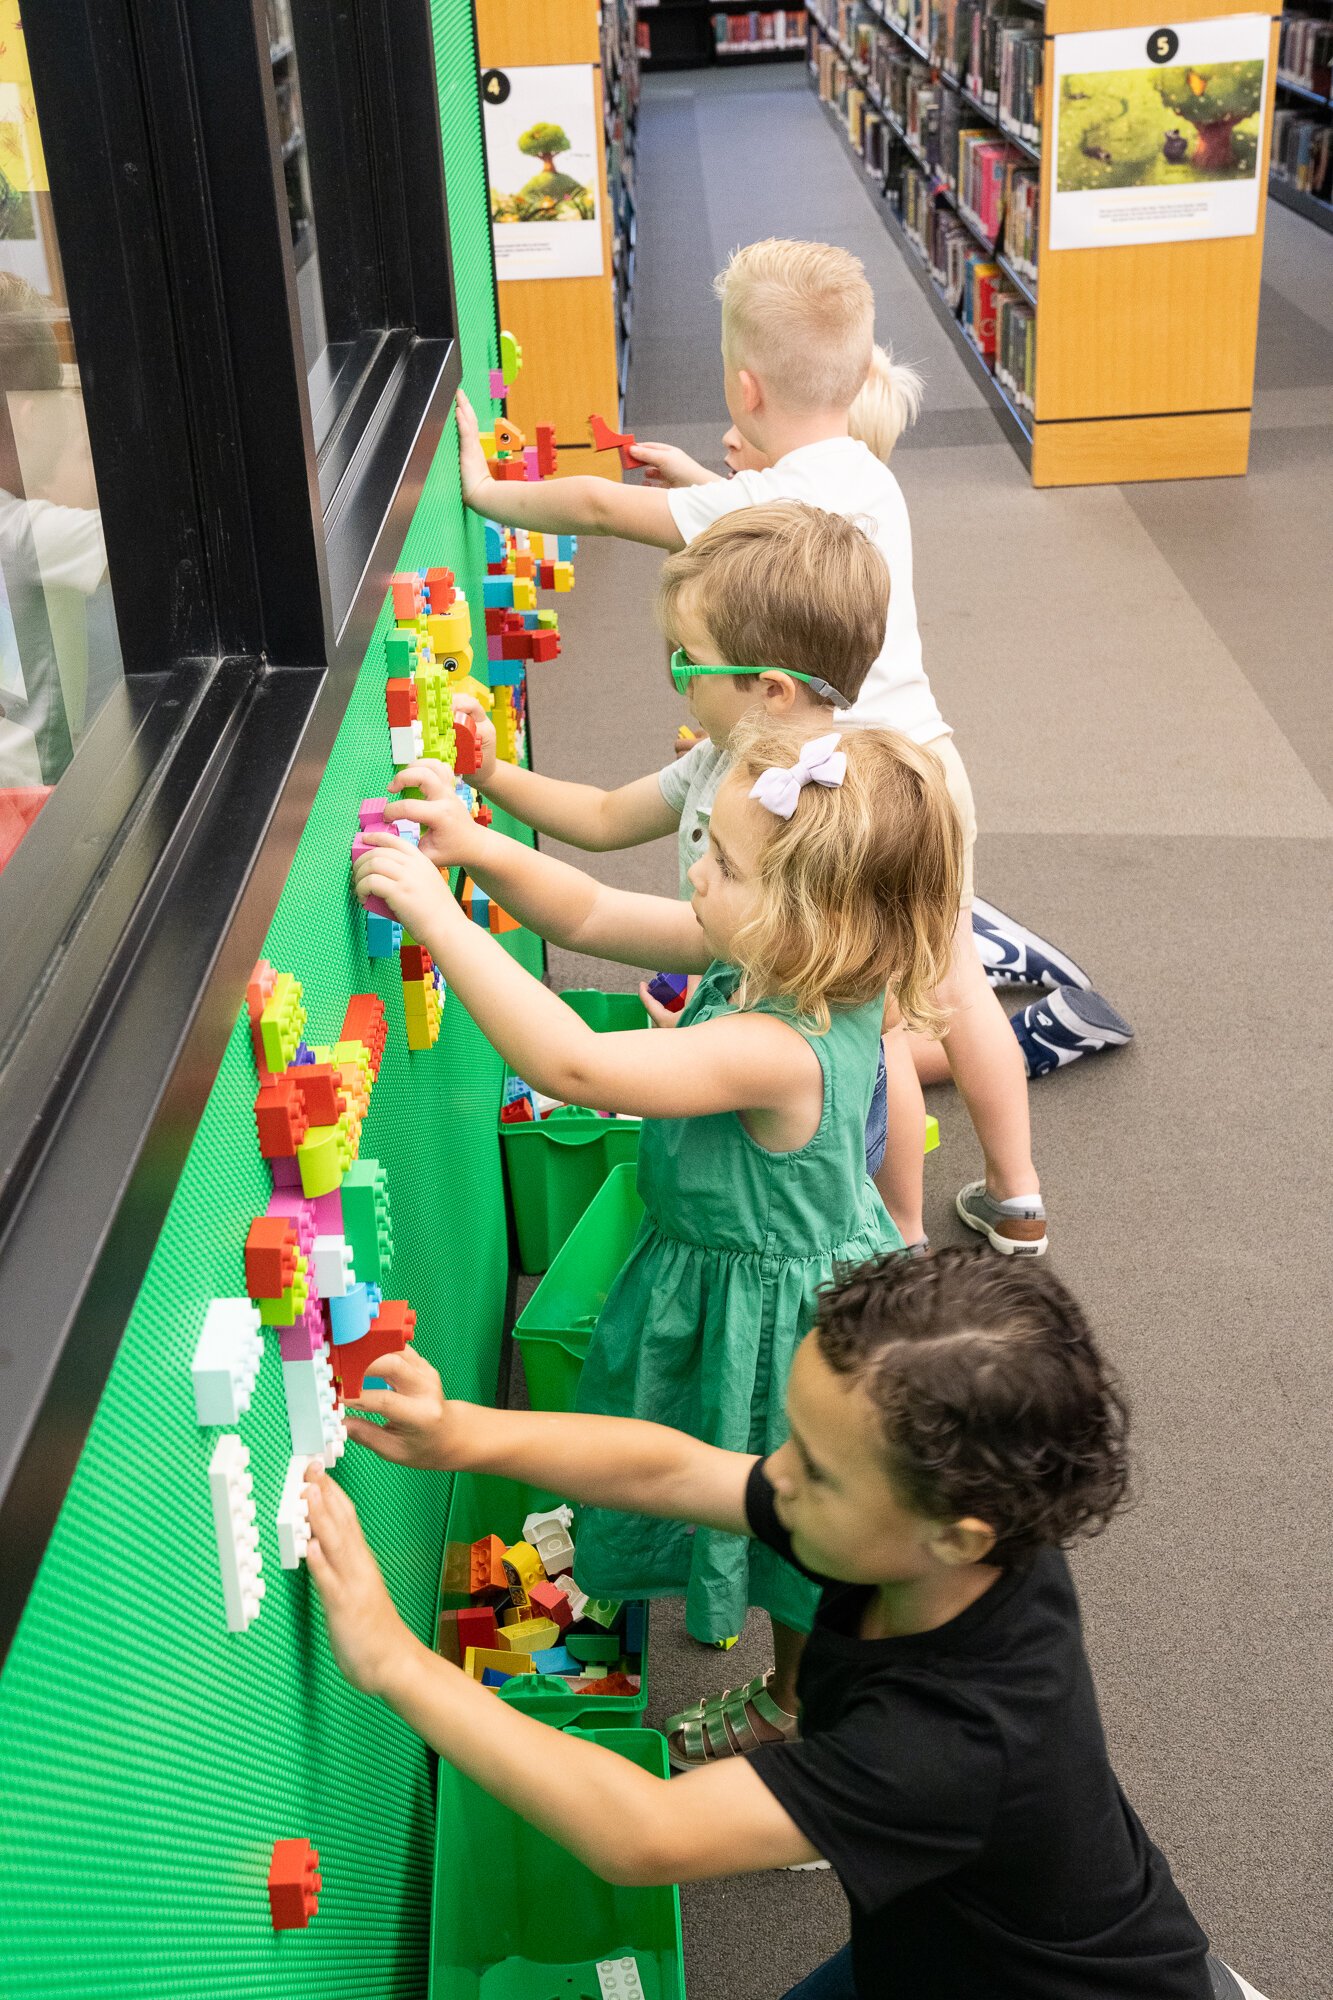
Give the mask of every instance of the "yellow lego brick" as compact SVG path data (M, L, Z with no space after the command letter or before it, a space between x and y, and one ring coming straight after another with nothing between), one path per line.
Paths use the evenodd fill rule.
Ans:
M524 1657L553 1648L561 1643L559 1628L552 1619L532 1618L511 1624L505 1624L498 1628L498 1637L501 1648Z
M508 1568L512 1569L525 1590L533 1584L544 1579L545 1571L535 1546L523 1539L504 1549L503 1558Z
M514 581L513 598L513 609L520 611L536 610L536 587L530 579L516 577Z
M355 1147L345 1117L336 1124L310 1128L297 1150L303 1195L309 1200L336 1191L355 1156Z
M464 602L455 602L445 612L430 615L426 621L427 634L437 658L469 644L472 637L470 607Z
M267 1069L275 1072L285 1069L295 1056L307 1018L306 1010L302 1004L302 985L290 975L279 973L270 999L260 1017L261 1040Z
M464 1671L480 1683L484 1670L493 1669L511 1677L531 1673L535 1671L530 1655L515 1651L468 1647L465 1652Z
M553 589L558 593L571 591L574 586L574 573L572 564L566 561L559 561L554 564L553 573Z

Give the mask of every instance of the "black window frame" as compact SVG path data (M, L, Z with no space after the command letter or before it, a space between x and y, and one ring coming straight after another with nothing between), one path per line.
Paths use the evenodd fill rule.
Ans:
M345 115L363 118L372 171L355 187L348 253L362 313L377 284L388 309L319 453L315 451L264 0L242 10L197 0L29 0L23 14L103 517L125 675L79 744L73 763L0 878L0 1661L11 1638L72 1475L344 711L461 377L429 0L297 0L300 18L339 15L340 61L317 34L300 45L302 97L335 88ZM328 292L346 276L331 229Z

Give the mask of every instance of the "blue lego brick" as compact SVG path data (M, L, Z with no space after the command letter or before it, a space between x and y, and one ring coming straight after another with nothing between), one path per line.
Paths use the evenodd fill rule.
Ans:
M488 661L487 671L489 683L492 687L521 685L527 664L522 660L493 659Z
M484 526L485 550L485 559L488 564L503 561L505 557L505 531L495 523L485 521Z
M631 1602L625 1608L624 1637L625 1651L630 1654L642 1654L645 1641L645 1623L646 1613L644 1604L640 1602Z
M537 1652L531 1655L536 1672L554 1675L580 1675L583 1670L579 1663L565 1647L561 1646Z
M397 955L402 942L402 926L394 920L374 913L367 913L366 920L367 944L368 955L372 958L392 957Z
M483 580L483 604L485 608L500 609L512 609L514 600L514 578L509 576L486 576Z
M340 1345L360 1339L368 1333L382 1299L379 1287L363 1282L341 1297L331 1297L326 1302L329 1312L333 1345Z

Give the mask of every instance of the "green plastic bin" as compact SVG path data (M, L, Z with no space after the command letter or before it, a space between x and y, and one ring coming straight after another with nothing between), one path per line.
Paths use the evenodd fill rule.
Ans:
M627 1257L645 1209L636 1189L636 1165L628 1163L613 1167L559 1251L516 1322L513 1334L522 1354L531 1407L547 1411L572 1411L590 1336L612 1283Z
M606 1118L589 1111L569 1111L538 1123L500 1124L501 1144L516 1224L520 1267L525 1274L545 1272L612 1168L637 1159L640 1122L637 1118ZM637 1030L648 1026L648 1016L637 995L576 988L559 996L597 1032Z
M428 2000L597 2000L596 1961L635 1955L646 2000L685 2000L679 1894L675 1886L628 1887L608 1885L568 1853L440 1759ZM605 1729L578 1732L660 1777L669 1776L665 1740L654 1731Z
M455 1478L446 1527L446 1541L471 1543L494 1532L507 1546L521 1538L524 1520L530 1513L563 1504L562 1496L492 1475L458 1473ZM644 1647L641 1659L641 1685L637 1695L587 1695L574 1690L505 1693L505 1702L559 1728L632 1728L642 1724L648 1700L649 1605L645 1604ZM439 1609L460 1609L470 1601L466 1596L440 1590ZM574 1506L574 1538L577 1546L578 1508Z

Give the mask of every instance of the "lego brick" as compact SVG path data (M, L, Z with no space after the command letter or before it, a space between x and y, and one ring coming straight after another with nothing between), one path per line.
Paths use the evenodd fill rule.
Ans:
M615 1635L598 1633L565 1633L563 1643L576 1660L585 1663L609 1663L621 1658L621 1643Z
M440 614L433 614L426 620L426 629L433 652L442 665L446 657L455 654L468 645L472 636L470 607L460 599ZM483 602L489 601L483 595Z
M481 768L482 756L479 733L469 718L459 716L454 723L454 729L456 748L453 766L458 776L466 778L475 775Z
M550 631L539 631L531 635L529 657L536 664L548 664L560 656L561 646L558 634Z
M249 1299L214 1299L209 1303L192 1362L192 1379L197 1420L201 1425L235 1424L248 1412L264 1350L259 1315Z
M354 1266L358 1279L383 1285L393 1256L393 1237L387 1175L385 1168L372 1158L354 1161L344 1176L341 1189L343 1231L352 1250Z
M586 1595L577 1584L571 1574L563 1574L552 1578L556 1585L566 1596L570 1604L573 1620L577 1621L583 1617L588 1600Z
M552 1582L543 1580L528 1586L528 1598L532 1612L549 1620L562 1632L573 1621L573 1612L567 1595Z
M500 335L500 362L501 370L506 386L512 385L522 365L522 347L514 336L502 328Z
M390 728L409 726L419 718L418 698L415 680L409 677L392 677L386 681L386 716Z
M296 1230L298 1246L302 1254L309 1258L312 1252L316 1236L320 1231L318 1225L319 1213L317 1204L309 1201L298 1191L277 1190L270 1199L267 1208L268 1217L283 1217L291 1221Z
M629 1655L643 1655L646 1635L646 1608L642 1602L633 1602L626 1605L623 1632L625 1652Z
M306 1135L309 1125L294 1078L291 1074L285 1073L267 1078L261 1085L255 1101L255 1118L260 1153L265 1159L294 1158L300 1144Z
M387 1038L387 1015L383 1001L375 994L358 994L352 996L345 1011L340 1037L340 1041L358 1041L367 1049L373 1076L377 1076L382 1060Z
M674 1014L683 1010L687 998L688 976L682 973L657 973L648 984L647 990L666 1010Z
M534 1544L548 1577L552 1579L573 1569L574 1546L570 1532L573 1524L573 1512L566 1504L555 1509L530 1513L524 1520L523 1538Z
M540 1557L533 1545L524 1539L504 1548L504 1560L512 1582L520 1583L526 1593L532 1584L541 1581L544 1575Z
M442 1564L440 1589L442 1595L467 1594L470 1584L471 1544L458 1542L446 1542Z
M532 1655L535 1672L553 1675L579 1675L580 1665L564 1646L555 1646Z
M603 1677L582 1677L571 1682L571 1690L586 1695L608 1695L624 1697L638 1695L642 1685L640 1677L617 1671Z
M277 1328L281 1361L310 1361L323 1354L328 1343L319 1298L313 1294L307 1301L305 1309L291 1324Z
M302 986L289 974L277 973L272 992L260 1016L260 1035L266 1067L271 1072L281 1071L290 1063L300 1042L307 1016L302 1001Z
M368 1334L382 1297L379 1288L364 1282L352 1285L344 1295L328 1298L330 1334L335 1348L362 1339ZM339 1361L335 1353L333 1360L336 1373Z
M411 1340L416 1321L415 1311L405 1301L386 1301L381 1304L366 1336L334 1347L333 1364L344 1397L355 1398L361 1394L370 1364L386 1354L400 1352Z
M235 1432L226 1432L218 1439L209 1464L209 1482L227 1626L233 1632L244 1632L259 1614L261 1601L265 1593L248 1450Z
M596 1962L600 1991L599 2000L645 2000L644 1986L636 1958L631 1954L617 1959Z
M394 575L391 582L391 590L395 621L410 621L421 615L425 605L425 595L420 578L415 573L405 572Z
M295 1570L304 1558L311 1538L308 1503L303 1493L309 1456L294 1456L289 1462L277 1509L276 1524L281 1564L284 1569Z
M313 1268L316 1287L321 1297L327 1301L346 1295L356 1283L351 1249L342 1234L317 1236L313 1246Z
M322 1887L318 1853L306 1839L280 1839L274 1843L267 1885L272 1925L274 1931L307 1927L311 1917L317 1913L319 1893Z
M346 1097L339 1087L340 1080L334 1065L327 1062L314 1062L287 1073L294 1083L309 1127L325 1126L336 1123L347 1107Z
M430 596L432 608L439 609L442 603L447 603L455 594L455 574L448 566L429 566L424 573L424 581Z
M606 1599L588 1598L581 1616L608 1632L614 1629L619 1621L623 1608L623 1601Z
M424 756L424 736L422 723L418 719L405 726L389 728L391 762L400 767L414 763Z
M537 459L539 472L542 477L551 476L557 471L558 463L554 426L547 424L538 424L535 429Z
M499 1649L529 1655L550 1649L558 1643L560 1636L558 1628L552 1621L544 1619L528 1619L501 1626L498 1631Z
M293 1285L296 1274L299 1247L296 1226L289 1218L267 1215L253 1221L248 1232L244 1252L246 1290L251 1299L278 1298Z
M328 1355L322 1351L311 1360L283 1361L282 1368L293 1456L321 1457L330 1469L342 1455L346 1441L346 1424L339 1405Z
M457 1614L460 1645L465 1649L470 1646L487 1649L497 1649L499 1644L498 1629L493 1608L487 1605L471 1605L460 1609ZM469 1568L471 1551L468 1546Z
M464 1658L464 1671L471 1677L480 1681L485 1670L489 1669L507 1678L533 1672L533 1664L530 1656L522 1653L483 1648L467 1647Z
M489 371L488 382L488 392L492 400L498 401L503 400L505 393L505 385L503 373L499 368L493 368Z
M306 1310L311 1290L309 1267L306 1258L296 1251L290 1285L276 1297L260 1296L256 1301L261 1322L265 1327L280 1328L293 1325Z
M354 1158L355 1148L345 1119L340 1119L337 1123L309 1129L297 1150L302 1192L309 1198L324 1194L338 1187Z
M498 1536L492 1535L477 1539L471 1546L469 1593L477 1601L498 1605L508 1599L510 1587L504 1561L504 1547Z

